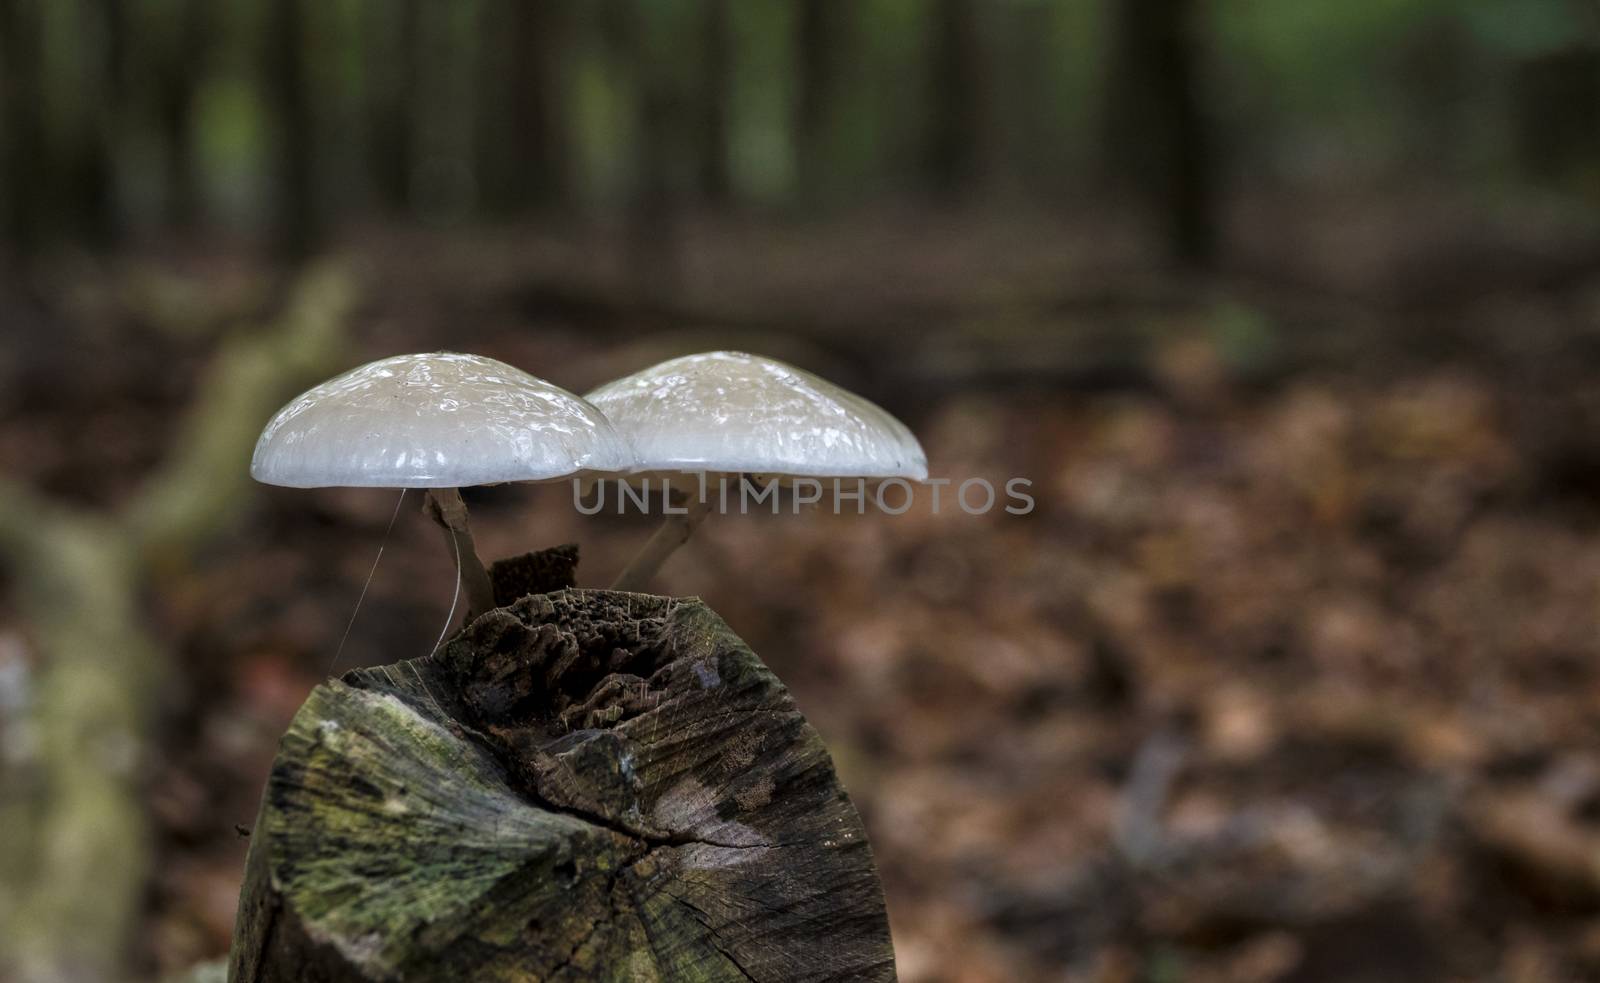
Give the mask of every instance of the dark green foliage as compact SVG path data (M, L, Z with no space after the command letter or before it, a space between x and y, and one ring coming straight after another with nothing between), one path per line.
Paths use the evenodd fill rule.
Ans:
M375 216L460 221L626 219L632 272L645 293L666 298L679 289L692 207L779 206L812 213L923 188L945 203L1004 194L1071 202L1111 172L1129 199L1142 201L1173 256L1201 264L1215 251L1223 192L1263 177L1290 180L1329 146L1351 155L1346 171L1515 183L1533 180L1592 195L1600 160L1593 136L1595 12L1580 0L1527 4L1509 0L1358 0L1336 5L1144 0L1068 4L1039 0L667 0L661 3L479 0L441 6L410 0L242 3L0 0L0 182L9 244L22 253L54 239L104 244L127 235L221 225L268 233L290 257L321 245L328 233Z

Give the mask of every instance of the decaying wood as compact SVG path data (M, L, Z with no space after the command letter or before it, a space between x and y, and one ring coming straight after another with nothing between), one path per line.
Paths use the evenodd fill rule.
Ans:
M491 564L489 575L492 582L497 606L506 606L527 595L552 592L576 586L576 571L579 555L577 544L566 544L559 546L496 561Z
M838 781L826 750L776 678L712 611L697 601L607 591L563 590L524 598L479 617L435 656L350 673L313 691L283 739L253 832L232 957L231 978L239 983L335 980L893 980L893 960L881 891L862 824Z

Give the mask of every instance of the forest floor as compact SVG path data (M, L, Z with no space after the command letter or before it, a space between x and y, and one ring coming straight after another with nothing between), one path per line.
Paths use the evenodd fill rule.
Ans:
M798 360L885 403L922 435L936 477L1030 478L1037 509L1026 517L919 505L903 516L714 516L663 571L662 591L703 596L782 678L827 742L871 833L907 983L1057 980L1334 981L1600 978L1600 311L1600 273L1587 240L1551 220L1449 222L1447 204L1414 200L1382 210L1317 214L1239 240L1237 264L1206 278L1153 273L1117 234L1089 237L1037 219L989 223L885 215L872 222L774 231L758 222L691 229L677 274L651 292L632 291L613 238L420 233L356 236L344 252L363 289L348 361L443 347L497 356L578 391L676 351L735 346ZM161 698L161 748L147 782L157 861L141 961L166 972L227 950L246 840L278 734L331 662L396 503L389 491L263 489L244 519L191 564L163 571L142 600L182 671ZM1 300L14 340L0 356L0 471L59 499L94 506L118 503L161 455L218 341L274 294L258 267L225 251L66 267ZM453 573L429 525L409 504L401 513L335 671L427 652L450 606ZM602 586L652 527L642 516L579 516L562 485L469 492L486 559L571 540L582 544L581 583ZM35 658L0 579L0 691Z

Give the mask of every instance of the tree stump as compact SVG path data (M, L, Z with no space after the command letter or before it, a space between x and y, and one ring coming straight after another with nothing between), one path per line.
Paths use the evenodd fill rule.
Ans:
M824 746L777 679L717 616L698 600L569 588L525 597L480 616L434 656L354 672L315 688L282 741L254 828L230 964L230 979L243 983L391 980L893 980L893 958L881 890L862 823L838 780Z

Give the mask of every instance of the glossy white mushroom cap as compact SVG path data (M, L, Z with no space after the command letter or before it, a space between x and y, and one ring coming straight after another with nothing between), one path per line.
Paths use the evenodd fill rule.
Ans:
M583 398L499 361L475 355L432 353L396 356L369 363L312 388L282 408L267 425L256 444L251 466L252 477L264 483L297 487L437 488L550 479L585 471L627 471L633 463L631 452L604 415Z
M640 471L746 472L771 475L927 479L927 459L917 439L903 423L874 403L803 370L762 356L723 351L692 355L666 361L597 388L587 396L632 444Z

